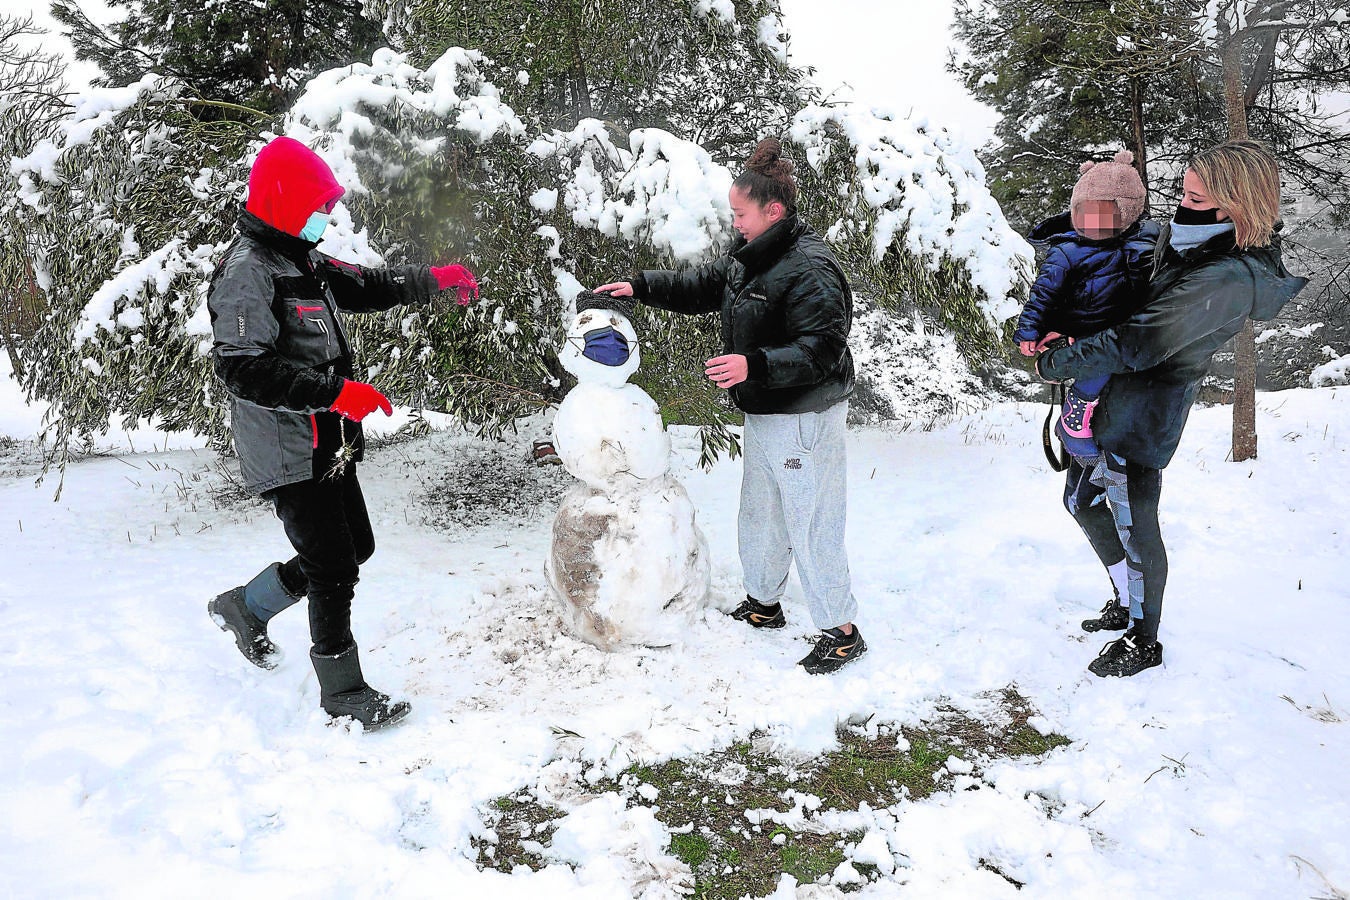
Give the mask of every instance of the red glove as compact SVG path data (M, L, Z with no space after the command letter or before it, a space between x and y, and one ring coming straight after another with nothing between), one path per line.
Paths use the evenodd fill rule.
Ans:
M464 266L458 264L430 268L430 272L437 282L439 289L443 291L453 287L457 290L459 306L467 305L473 299L478 297L479 290L477 281L473 273Z
M377 409L382 409L386 415L392 415L392 407L389 400L370 384L344 379L343 387L330 409L349 419L359 422Z

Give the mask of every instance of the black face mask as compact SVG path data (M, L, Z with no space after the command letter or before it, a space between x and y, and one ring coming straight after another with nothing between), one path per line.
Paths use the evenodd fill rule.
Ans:
M1218 213L1218 208L1200 209L1189 208L1184 206L1178 206L1173 219L1174 223L1184 225L1212 225L1219 224Z

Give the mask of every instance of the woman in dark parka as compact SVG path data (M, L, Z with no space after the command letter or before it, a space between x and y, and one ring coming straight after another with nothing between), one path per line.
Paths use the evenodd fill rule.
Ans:
M1088 669L1099 676L1130 676L1163 662L1158 633L1168 564L1157 517L1162 471L1173 456L1197 392L1215 352L1241 329L1247 318L1270 320L1307 282L1289 274L1282 263L1277 233L1280 201L1279 173L1274 157L1257 142L1235 140L1196 155L1184 176L1182 203L1159 237L1146 303L1125 323L1068 345L1049 349L1037 358L1037 372L1048 381L1111 374L1094 419L1095 436L1104 456L1095 461L1074 459L1068 471L1064 500L1105 567L1127 561L1129 596L1110 601L1099 617L1082 623L1087 631L1127 629L1122 637L1107 644Z

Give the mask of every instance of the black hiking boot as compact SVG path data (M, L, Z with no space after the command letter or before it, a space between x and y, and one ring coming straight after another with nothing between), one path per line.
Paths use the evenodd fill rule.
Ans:
M251 613L245 604L245 587L239 586L219 595L208 603L208 612L217 626L233 635L237 647L246 660L259 667L268 670L276 668L281 658L280 651L269 638L266 624Z
M811 652L798 663L810 674L825 674L832 673L865 653L867 646L855 624L851 633L845 635L838 628L825 629Z
M1127 629L1131 620L1129 607L1120 605L1120 598L1117 591L1112 598L1104 605L1098 617L1081 621L1081 629L1089 633L1100 631L1118 631Z
M755 628L783 628L786 624L786 619L779 603L768 605L763 604L748 595L746 599L730 614L733 619L745 621Z
M1135 634L1132 628L1121 637L1107 644L1088 668L1090 672L1100 677L1125 677L1132 676L1144 670L1161 664L1163 647L1158 641L1144 638Z
M311 658L321 689L321 707L336 719L350 717L360 724L365 731L376 731L395 724L403 719L410 711L410 705L403 701L392 702L389 696L370 687L363 678L356 644L348 649L332 656L319 654L311 650Z

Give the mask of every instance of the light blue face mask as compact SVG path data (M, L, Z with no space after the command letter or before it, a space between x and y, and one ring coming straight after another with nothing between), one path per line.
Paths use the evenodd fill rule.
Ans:
M329 214L319 209L309 217L305 226L301 230L298 237L316 243L320 241L330 221Z

